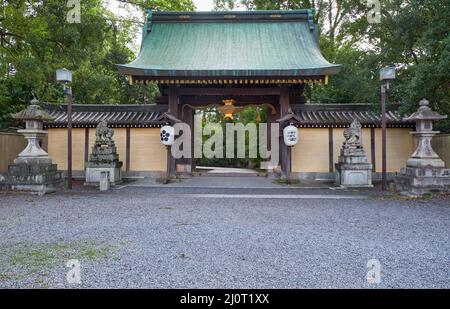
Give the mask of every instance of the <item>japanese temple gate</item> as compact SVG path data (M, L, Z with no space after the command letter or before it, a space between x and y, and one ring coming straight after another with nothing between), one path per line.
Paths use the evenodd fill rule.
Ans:
M291 172L333 172L338 150L343 137L339 129L347 126L355 119L359 120L365 129L365 142L377 171L377 134L380 122L379 114L369 105L321 105L305 104L303 91L306 84L327 84L330 77L338 73L341 66L327 62L322 55L319 47L317 26L314 22L312 9L287 11L211 12L149 12L144 28L141 50L137 58L129 64L118 65L119 71L128 77L130 84L157 83L161 94L154 105L126 105L74 106L74 127L86 131L80 131L80 156L86 158L92 138L92 130L100 120L107 120L111 127L116 128L119 147L123 145L122 158L125 162L126 172L161 171L167 167L169 173L174 175L178 166L191 166L191 170L183 168L185 172L192 172L193 161L175 160L163 146L158 144L159 128L168 123L181 121L193 125L193 106L220 105L225 100L233 99L237 106L269 104L275 108L276 114L269 117L269 123L279 122L283 127L285 119L295 119L295 125L299 128L300 144L292 149L280 141L281 169L285 175ZM409 133L412 124L404 123L395 111L389 111L387 117L394 147L399 147L392 155L402 159L408 157L413 146ZM48 106L49 110L56 119L54 123L45 124L49 130L49 153L58 161L58 155L52 147L65 137L60 130L67 126L67 115L65 107ZM397 166L392 164L390 171L397 171ZM146 166L145 158L154 163ZM78 170L83 170L80 157ZM312 163L319 156L321 161Z
M328 63L321 55L317 36L318 30L314 23L312 9L299 11L284 11L192 13L150 12L144 30L141 51L137 59L130 64L119 66L119 70L128 76L131 83L142 83L155 82L160 85L161 92L168 100L168 113L186 123L193 124L193 114L180 116L185 104L217 104L226 99L233 99L240 104L263 102L273 103L277 107L279 119L286 116L290 110L291 100L296 94L301 98L304 83L326 83L329 75L336 74L341 66ZM291 170L290 153L288 147L281 143L280 147L281 169L285 173ZM169 155L168 173L173 175L177 169L175 159ZM297 97L298 103L303 103Z

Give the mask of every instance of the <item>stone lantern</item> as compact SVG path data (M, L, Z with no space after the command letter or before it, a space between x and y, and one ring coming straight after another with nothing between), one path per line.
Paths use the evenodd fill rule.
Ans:
M55 185L62 182L62 178L61 173L57 171L57 166L53 164L51 159L47 152L41 148L41 143L47 133L43 128L44 121L51 121L54 119L38 105L40 104L35 98L27 108L15 115L15 119L24 121L26 125L26 129L17 131L27 139L28 143L27 147L23 150L9 167L7 175L0 176L0 188L9 190L26 191L42 194L55 191Z
M39 106L39 102L35 99L33 99L27 109L24 110L15 115L15 119L24 121L26 125L26 129L17 131L25 136L28 142L27 146L18 156L13 163L19 164L20 163L28 163L32 164L39 163L52 163L51 159L48 154L41 147L41 143L47 134L47 133L43 128L43 121L53 121L53 118Z
M401 191L405 195L422 195L428 192L435 191L444 191L449 189L450 183L450 169L445 169L445 163L432 148L431 139L441 132L433 131L433 122L436 121L446 119L448 115L440 115L439 113L432 111L427 100L423 99L420 103L418 111L402 120L416 123L416 131L411 133L417 141L417 148L407 162L406 167L401 170L401 173L396 182L397 189Z

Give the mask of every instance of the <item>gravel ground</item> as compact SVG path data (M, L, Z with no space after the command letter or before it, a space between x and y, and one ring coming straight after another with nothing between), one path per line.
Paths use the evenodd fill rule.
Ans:
M279 194L287 191L292 195L323 195L322 199L279 199L276 195L272 198L218 198L196 195L198 190L127 187L105 193L77 190L71 193L63 192L42 197L0 193L0 287L5 288L342 288L450 288L449 262L450 242L450 197L419 200L403 200L387 196L380 198L371 190L358 192L367 195L366 199L345 199L359 193L352 191L334 191L327 189L282 189L278 192L263 190L202 190L203 194L244 194ZM81 285L72 285L66 282L66 261L77 258L81 264ZM368 261L375 258L381 262L381 284L369 284L366 278ZM326 198L330 194L343 196L340 200Z

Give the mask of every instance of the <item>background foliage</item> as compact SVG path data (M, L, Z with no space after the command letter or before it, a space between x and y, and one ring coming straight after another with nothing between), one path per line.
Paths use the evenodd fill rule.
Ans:
M118 73L115 64L129 63L136 56L132 50L136 33L140 33L146 8L153 8L159 10L193 10L194 6L191 0L147 0L119 1L131 6L143 14L139 22L131 18L119 18L107 9L106 3L101 0L81 1L81 23L67 23L66 18L70 8L66 7L67 1L57 0L0 0L0 128L12 125L10 114L18 111L35 96L42 102L64 102L62 87L55 82L55 70L64 67L73 71L74 102L84 104L123 104L150 103L158 92L155 86L129 86L126 78Z
M426 96L436 110L448 115L450 111L450 0L380 0L381 8L381 23L369 23L367 16L372 14L372 8L366 6L367 1L353 0L215 0L216 10L229 10L238 8L251 9L283 9L314 8L316 20L320 28L320 45L325 58L332 62L342 64L342 71L332 79L330 85L307 90L307 98L314 103L372 103L379 106L380 98L379 70L385 66L396 66L398 70L398 77L392 84L389 100L401 105L401 111L405 114L416 109L420 100ZM440 129L450 132L450 120L439 124Z
M199 110L196 112L202 116L202 124L204 129L206 125L213 123L221 125L224 138L222 147L223 145L224 152L227 150L226 141L228 140L226 126L228 124L242 124L246 126L251 123L256 125L257 131L258 145L266 142L259 140L260 129L259 124L262 123L267 123L267 117L270 111L265 107L249 107L242 110L238 113L233 115L233 119L225 119L223 114L217 111L217 108L213 107L201 111ZM224 154L224 158L206 158L205 154L202 158L196 161L197 166L216 167L252 168L259 168L264 159L259 156L259 150L257 158L249 158L250 139L249 132L246 130L245 137L246 158L239 158L227 159L225 153ZM234 148L235 154L237 154L238 144L238 140L237 133L234 133ZM214 133L210 135L203 135L203 144L212 136L217 133Z
M141 13L141 18L119 18L107 9L105 2L101 0L81 1L82 24L70 24L66 22L67 9L65 0L0 0L0 128L11 125L10 114L20 109L35 95L40 101L63 102L62 87L55 82L54 73L57 68L66 67L74 72L74 94L76 103L104 104L109 103L151 103L158 90L153 86L129 86L124 77L118 74L115 65L133 60L135 36L141 29L145 7L160 10L195 10L192 0L118 0L124 5L130 6ZM345 103L366 102L379 104L379 71L383 66L394 65L398 68L398 78L393 82L389 96L390 101L401 104L402 111L406 113L416 109L421 98L428 98L436 110L449 115L450 105L450 0L380 0L382 12L381 23L370 24L366 16L372 12L362 0L215 0L216 10L229 10L239 8L252 10L314 8L321 34L320 45L325 57L332 62L342 64L343 68L340 74L332 78L329 86L317 86L306 90L307 100L314 103ZM450 132L450 121L441 123L440 128Z

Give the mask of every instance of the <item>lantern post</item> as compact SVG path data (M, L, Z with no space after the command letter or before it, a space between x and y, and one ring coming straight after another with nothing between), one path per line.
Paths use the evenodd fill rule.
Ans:
M67 97L67 132L68 136L67 141L68 154L67 161L67 180L68 178L67 186L69 190L72 190L73 185L72 182L72 105L73 101L72 90L71 86L69 85L72 81L72 72L64 68L56 71L56 81L63 83L64 87L64 92Z
M387 134L386 111L386 102L387 92L389 89L389 82L395 79L396 75L396 67L386 67L380 70L380 80L382 81L381 90L381 108L382 118L381 116L382 122L382 190L385 191L387 190Z

